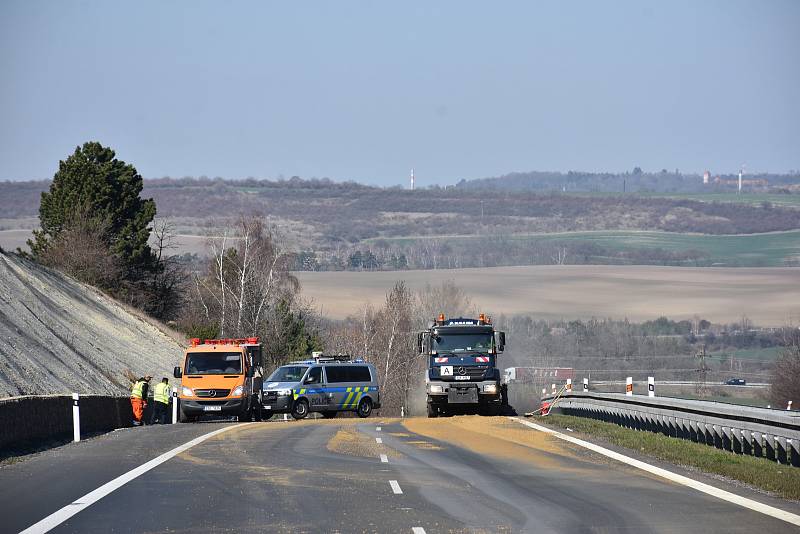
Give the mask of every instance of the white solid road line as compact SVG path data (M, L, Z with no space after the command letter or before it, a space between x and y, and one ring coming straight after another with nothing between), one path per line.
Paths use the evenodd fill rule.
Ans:
M549 428L514 417L509 418L529 427L552 435L563 440L583 447L605 456L674 482L726 501L781 520L796 525L800 526L800 516L732 493L652 465L646 463L583 440L555 431Z
M394 494L402 494L403 492L398 483L396 480L390 480L389 483L391 487Z
M386 454L380 454L380 461L383 463L388 463L388 458Z
M48 516L24 530L19 534L38 534L47 532L61 524L78 513L122 486L179 454L215 436L251 423L246 423L224 428L205 434L163 454L148 462L112 480Z
M381 444L383 443L382 438L378 437L375 438L376 442L376 443Z
M424 528L420 527L412 527L412 534L426 534L426 532Z

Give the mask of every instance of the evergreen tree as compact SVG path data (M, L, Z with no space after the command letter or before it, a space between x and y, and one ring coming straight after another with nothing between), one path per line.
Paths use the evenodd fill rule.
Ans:
M59 162L59 167L48 192L42 192L39 217L41 229L34 232L34 240L28 242L35 257L41 257L69 225L75 214L80 212L89 213L107 228L105 238L111 251L119 258L128 280L140 279L143 275L154 268L154 256L148 244L151 224L157 211L153 199L143 199L139 196L143 187L143 180L133 166L117 159L113 150L95 142L87 142L64 161Z

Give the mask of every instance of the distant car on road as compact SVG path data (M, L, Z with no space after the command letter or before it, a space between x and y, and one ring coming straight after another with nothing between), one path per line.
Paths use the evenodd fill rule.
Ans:
M746 380L741 378L730 378L730 379L726 381L726 385L730 385L741 386L746 385Z

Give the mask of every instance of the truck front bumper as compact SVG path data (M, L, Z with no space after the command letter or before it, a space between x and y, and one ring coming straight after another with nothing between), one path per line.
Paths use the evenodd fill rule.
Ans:
M238 398L218 400L195 400L182 398L180 402L180 407L184 414L192 416L208 414L207 415L221 414L228 415L236 415L240 414L246 405L245 398Z
M500 385L493 381L471 382L430 382L426 384L426 390L429 404L488 404L501 403ZM486 386L495 386L493 391L486 391Z

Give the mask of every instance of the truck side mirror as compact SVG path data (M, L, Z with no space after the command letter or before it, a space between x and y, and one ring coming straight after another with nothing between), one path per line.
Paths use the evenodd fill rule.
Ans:
M503 352L506 341L505 338L505 332L498 332L498 346L497 348L498 352Z
M181 368L176 366L174 369L173 374L174 378L181 378L182 374Z

